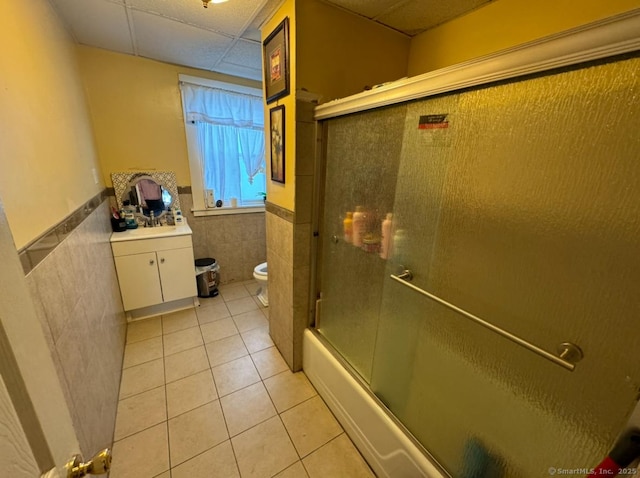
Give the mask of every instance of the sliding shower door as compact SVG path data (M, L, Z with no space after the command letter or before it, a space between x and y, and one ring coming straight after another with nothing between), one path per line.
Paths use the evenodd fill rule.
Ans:
M349 211L353 213L358 206L366 210L364 220L370 228L380 223L382 215L392 210L395 194L395 187L403 136L403 128L406 106L402 105L367 113L364 118L360 115L338 118L327 125L329 135L324 196L324 215L322 241L321 319L317 320L318 329L366 380L370 379L384 277L385 263L375 254L363 254L363 250L345 241L344 221Z
M631 58L433 98L327 121L327 178L324 204L320 331L354 367L398 419L453 477L547 477L551 468L592 468L606 453L636 402L640 380L640 336L635 332L640 305L637 288L640 283L640 156L640 59ZM393 212L392 250L387 259L342 241L342 212L361 204L371 216L366 232L379 237L384 214ZM557 356L564 342L578 345L585 353L573 372L472 321L460 309ZM458 307L454 310L419 292L424 291ZM412 279L394 280L403 270L411 270ZM366 171L373 180L369 183L356 168ZM385 117L390 121L384 129L376 128ZM361 131L379 132L362 137Z

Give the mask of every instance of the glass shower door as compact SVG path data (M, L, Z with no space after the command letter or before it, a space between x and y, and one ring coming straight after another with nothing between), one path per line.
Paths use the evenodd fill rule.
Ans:
M637 253L637 239L640 235L640 169L638 162L640 115L640 59L631 59L415 102L407 105L395 193L393 254L385 264L370 387L407 428L454 477L547 477L551 468L590 468L603 457L635 404L640 378L640 365L627 359L627 351L640 347L638 335L633 332L640 307L636 284L640 283L640 257ZM554 353L561 342L579 343L586 355L571 373L389 277L405 268L413 272L412 284Z

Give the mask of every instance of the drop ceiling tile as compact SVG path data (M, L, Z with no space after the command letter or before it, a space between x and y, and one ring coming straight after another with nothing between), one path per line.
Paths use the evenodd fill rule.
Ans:
M225 3L217 4L211 3L205 10L201 0L130 0L126 2L135 9L156 14L203 28L238 37L264 4L266 0L232 0Z
M228 74L234 76L250 79L262 82L263 78L261 69L255 69L240 65L236 65L231 63L221 62L215 66L215 71L218 72Z
M273 15L281 4L283 0L267 0L265 4L244 31L241 36L246 39L258 41L261 41L260 27Z
M330 0L328 2L369 18L373 18L397 6L406 2L406 0Z
M410 35L415 35L461 15L482 5L489 2L491 0L448 0L446 3L439 0L411 0L400 8L391 11L377 18L376 20L397 30L402 31Z
M244 66L260 70L262 66L262 47L260 43L251 42L242 40L238 40L225 56L222 60L228 63Z
M124 53L133 53L133 47L126 14L125 7L121 4L103 0L84 0L80 2L76 0L53 0L55 9L69 27L77 41L82 44L98 47Z
M154 15L133 11L133 17L138 53L142 56L172 63L210 70L223 55L232 42L230 38L205 30L173 21Z

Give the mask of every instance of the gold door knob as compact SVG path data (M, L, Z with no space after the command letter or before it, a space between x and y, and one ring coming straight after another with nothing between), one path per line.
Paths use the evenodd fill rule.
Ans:
M83 463L83 459L81 455L76 455L66 464L67 472L67 478L82 478L88 474L92 474L94 475L107 473L110 469L112 458L111 450L108 448L101 451L93 457L87 463Z

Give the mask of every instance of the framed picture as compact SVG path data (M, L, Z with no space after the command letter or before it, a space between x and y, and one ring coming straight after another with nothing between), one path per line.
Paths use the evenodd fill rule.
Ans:
M266 102L270 103L277 99L289 94L289 19L287 16L264 41L263 48L265 79Z
M270 109L270 133L271 155L271 180L276 182L285 183L285 108L283 104Z

